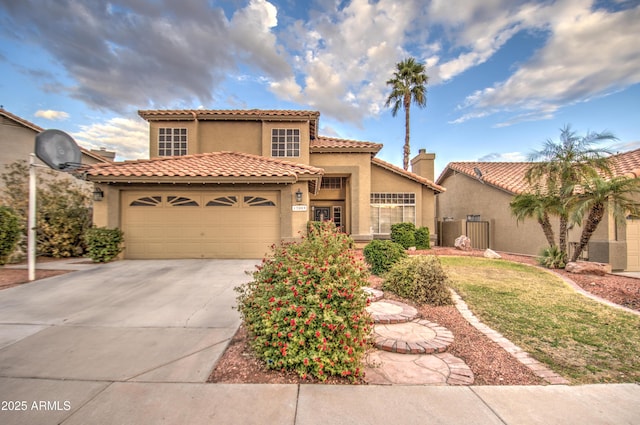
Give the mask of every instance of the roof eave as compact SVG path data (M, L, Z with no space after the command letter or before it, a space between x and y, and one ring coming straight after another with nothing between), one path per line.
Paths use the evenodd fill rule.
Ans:
M166 184L268 184L272 183L277 184L289 184L294 183L299 180L295 175L287 176L240 176L218 177L190 176L115 176L93 175L86 175L86 179L95 183L120 184L145 184L149 183Z
M310 153L364 153L377 154L381 149L381 147L370 148L368 147L364 148L350 147L346 147L342 148L338 147L310 147Z
M409 173L402 170L396 169L393 167L387 166L381 159L380 161L372 162L372 164L394 173L398 175L411 180L424 186L426 186L438 194L446 191L447 189L425 178L421 177L419 179L414 177Z

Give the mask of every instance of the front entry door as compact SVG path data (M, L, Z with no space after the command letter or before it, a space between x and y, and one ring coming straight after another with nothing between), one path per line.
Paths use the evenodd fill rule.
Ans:
M323 221L330 220L332 219L331 214L331 208L329 207L315 207L314 214L314 220L317 221Z
M336 226L340 231L344 232L345 230L343 221L342 206L338 205L334 205L332 206L317 206L313 207L313 213L314 221L333 221Z

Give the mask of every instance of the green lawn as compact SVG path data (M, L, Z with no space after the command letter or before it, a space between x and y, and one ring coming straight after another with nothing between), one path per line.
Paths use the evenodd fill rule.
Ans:
M516 263L467 257L439 257L450 278L452 287L461 295L470 308L485 324L498 331L537 359L576 384L612 382L640 382L640 316L635 315L600 304L577 293L557 276L534 267Z

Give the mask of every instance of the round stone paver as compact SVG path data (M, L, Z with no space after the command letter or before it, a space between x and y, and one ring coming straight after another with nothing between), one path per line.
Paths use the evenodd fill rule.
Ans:
M384 292L380 290L374 288L368 287L363 287L363 290L367 295L370 302L373 303L380 300L384 297Z
M445 352L454 339L453 334L447 329L435 323L424 320L416 320L411 322L392 324L376 324L373 329L374 345L378 349L390 352L405 354L429 354Z
M375 325L375 334L383 338L390 339L402 340L408 343L415 343L432 340L436 337L436 332L427 327L414 322L406 322L408 323L392 324L381 324Z
M411 321L417 317L417 310L413 307L397 301L391 300L381 300L373 303L365 309L372 315L375 323L402 323Z
M469 367L460 359L448 353L444 353L433 355L409 355L375 350L368 353L365 371L365 380L368 384L379 385L471 385L474 381L473 374Z

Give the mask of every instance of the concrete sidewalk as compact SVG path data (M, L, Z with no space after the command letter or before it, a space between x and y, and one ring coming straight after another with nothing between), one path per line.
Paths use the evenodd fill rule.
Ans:
M351 424L458 424L493 425L640 424L640 386L635 384L568 386L473 387L451 386L343 386L321 385L253 385L83 381L1 378L0 383L0 398L4 401L26 401L26 411L0 411L0 423L5 424L122 424L294 424L298 425ZM34 404L38 400L50 401L49 410L46 405Z

